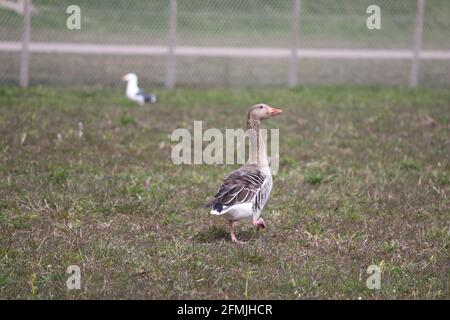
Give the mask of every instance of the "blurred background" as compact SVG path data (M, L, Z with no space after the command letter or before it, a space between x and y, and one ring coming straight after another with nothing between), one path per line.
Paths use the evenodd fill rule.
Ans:
M340 1L318 0L177 0L76 0L32 0L28 6L26 0L0 0L0 85L45 85L82 86L86 85L119 86L122 74L135 71L146 86L163 87L243 87L314 85L375 85L449 87L450 83L450 0L350 0ZM67 6L77 4L81 10L81 30L69 30L66 26ZM366 25L368 5L378 5L381 9L381 30L369 30ZM29 32L24 32L27 28L27 11L30 17Z

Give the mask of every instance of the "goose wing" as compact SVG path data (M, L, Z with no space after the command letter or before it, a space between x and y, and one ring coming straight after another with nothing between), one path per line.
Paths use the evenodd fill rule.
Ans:
M221 213L234 205L251 202L253 211L261 211L266 202L271 189L271 178L256 168L246 169L241 168L232 172L226 176L222 184L213 199L206 205Z

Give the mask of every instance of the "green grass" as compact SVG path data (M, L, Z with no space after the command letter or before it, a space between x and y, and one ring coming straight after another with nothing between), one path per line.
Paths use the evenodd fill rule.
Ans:
M443 90L422 90L326 87L322 88L213 90L181 89L157 92L160 103L139 107L126 100L121 92L111 89L70 89L33 87L27 91L3 86L0 93L0 298L76 299L83 298L249 298L348 298L379 299L450 298L449 275L450 208L448 203L450 162L450 92ZM176 128L192 128L193 120L204 120L203 127L224 129L244 126L246 110L256 102L265 102L285 110L282 115L263 124L269 128L280 128L280 170L274 178L273 192L263 214L269 228L258 232L247 222L238 223L237 236L249 242L241 248L231 244L223 220L212 216L201 206L215 191L224 174L237 166L203 165L173 165L170 160L171 146L169 135ZM365 287L367 266L379 265L382 271L381 290L373 291ZM73 263L81 267L82 290L66 290L67 267Z

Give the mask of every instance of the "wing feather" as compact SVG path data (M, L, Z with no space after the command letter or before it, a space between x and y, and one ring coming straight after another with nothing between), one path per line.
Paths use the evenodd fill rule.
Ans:
M210 203L213 206L222 206L231 207L231 206L243 203L252 202L252 207L254 211L260 211L264 206L270 192L272 183L271 181L271 177L266 175L256 168L250 169L239 169L232 172L227 176L225 178L222 184L219 188L214 198Z

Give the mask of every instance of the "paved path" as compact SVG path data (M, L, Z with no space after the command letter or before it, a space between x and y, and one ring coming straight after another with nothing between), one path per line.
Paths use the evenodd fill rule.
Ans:
M111 45L103 44L32 42L30 45L30 51L40 53L58 53L79 54L102 55L132 55L159 56L168 54L168 48L164 46ZM178 46L175 51L176 55L181 56L219 57L252 58L289 58L291 53L290 49L274 48L253 48L231 47L200 47ZM363 49L300 49L296 51L299 58L320 59L412 59L413 55L412 51L406 50L379 50L375 49L371 50ZM450 60L450 50L422 50L419 58L426 60ZM21 51L21 42L0 42L0 52L17 52Z

